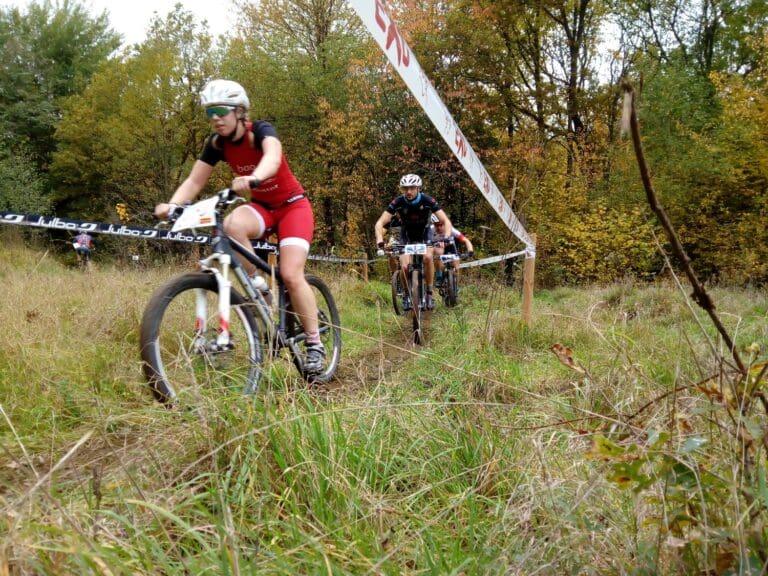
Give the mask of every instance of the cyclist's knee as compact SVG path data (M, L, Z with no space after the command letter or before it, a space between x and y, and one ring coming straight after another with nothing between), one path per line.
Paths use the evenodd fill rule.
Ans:
M224 227L225 233L239 239L252 238L259 238L263 232L263 229L257 218L254 215L244 211L235 210L224 219Z
M300 259L296 259L282 256L281 254L280 271L283 282L289 291L293 291L305 284L304 269L304 261Z
M281 276L284 284L290 293L304 285L306 282L303 268L284 270L281 267Z

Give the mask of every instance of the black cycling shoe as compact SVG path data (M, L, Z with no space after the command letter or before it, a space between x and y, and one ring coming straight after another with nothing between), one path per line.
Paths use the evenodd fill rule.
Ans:
M407 298L403 300L403 311L410 311L412 308L412 306L410 298Z
M433 297L433 293L428 291L426 295L425 302L426 311L427 310L433 310L435 306L434 298Z
M325 364L326 354L325 349L322 343L312 344L306 346L306 354L304 364L304 368L306 372L314 374L322 372Z

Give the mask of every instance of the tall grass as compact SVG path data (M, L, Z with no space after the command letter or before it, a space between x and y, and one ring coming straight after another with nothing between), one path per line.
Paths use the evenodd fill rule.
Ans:
M618 429L648 401L708 375L714 332L702 333L680 293L671 286L622 284L592 289L570 288L537 292L533 327L522 326L518 293L491 282L464 285L458 309L439 308L428 321L426 347L407 344L408 320L392 315L387 285L323 268L317 271L333 286L344 324L344 351L338 381L325 388L306 388L286 360L269 371L257 398L204 391L180 411L157 406L140 375L137 332L143 308L154 288L178 269L123 270L98 261L89 275L63 265L46 252L6 243L0 250L0 278L5 292L0 307L5 326L0 333L0 491L2 539L0 573L81 574L418 574L684 573L702 561L701 570L716 567L717 559L693 558L660 528L663 491L632 492L611 478L610 464L593 456L595 435ZM768 345L768 298L764 291L717 289L716 302L741 343ZM711 400L688 389L670 402L653 403L640 414L642 430L697 427ZM549 349L555 342L571 348L576 367L565 366ZM739 514L734 500L716 504Z

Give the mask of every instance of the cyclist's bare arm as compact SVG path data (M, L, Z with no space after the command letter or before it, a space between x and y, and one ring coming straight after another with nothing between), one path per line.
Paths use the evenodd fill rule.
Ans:
M447 237L451 236L453 229L452 225L444 210L440 209L434 213L438 219L444 226L444 236Z
M174 193L169 203L164 203L158 204L155 208L154 213L157 218L162 219L167 217L172 204L182 204L190 201L197 197L197 196L206 184L213 170L213 166L197 159L189 175Z
M387 211L384 211L377 221L375 225L375 238L377 245L382 242L384 237L385 227L392 219L392 214Z

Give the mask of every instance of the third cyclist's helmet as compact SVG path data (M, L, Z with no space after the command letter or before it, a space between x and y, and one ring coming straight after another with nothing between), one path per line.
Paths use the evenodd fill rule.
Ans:
M400 187L422 187L422 179L418 175L414 174L407 174L402 177L399 184Z
M207 107L220 105L229 106L239 106L247 110L250 104L249 99L245 90L239 83L229 80L217 79L209 82L200 93L201 103L203 107Z

